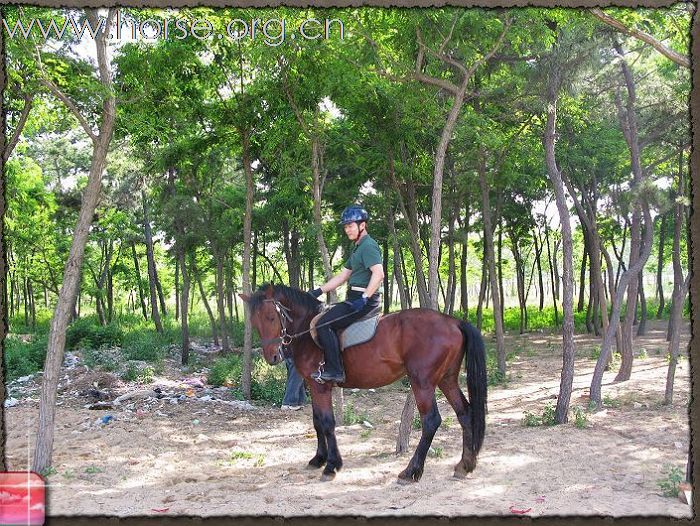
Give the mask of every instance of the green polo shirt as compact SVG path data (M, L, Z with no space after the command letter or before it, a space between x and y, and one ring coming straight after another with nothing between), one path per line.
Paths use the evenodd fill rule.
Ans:
M359 244L355 244L349 259L344 263L345 268L353 270L348 282L349 286L366 287L369 283L371 275L370 267L377 264L382 264L382 258L380 249L376 241L367 234L360 240Z

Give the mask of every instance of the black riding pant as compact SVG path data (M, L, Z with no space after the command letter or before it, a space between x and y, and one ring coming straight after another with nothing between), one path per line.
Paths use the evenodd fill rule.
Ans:
M320 318L316 324L317 328L317 335L325 354L325 369L331 372L339 372L341 368L339 343L336 331L347 327L368 313L379 305L380 297L378 293L370 297L364 308L359 311L354 311L348 303L344 302L337 304L330 309ZM360 297L362 293L355 291L349 291L347 295L347 300L351 301Z

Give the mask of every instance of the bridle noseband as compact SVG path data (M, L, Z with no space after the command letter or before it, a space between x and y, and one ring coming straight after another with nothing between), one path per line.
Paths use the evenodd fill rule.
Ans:
M262 341L261 346L277 343L282 343L278 348L278 356L280 357L280 361L289 355L289 346L297 335L290 335L287 331L287 322L293 323L293 320L290 315L291 310L283 305L277 299L265 299L264 302L269 302L273 303L278 314L280 323L282 328L280 336Z

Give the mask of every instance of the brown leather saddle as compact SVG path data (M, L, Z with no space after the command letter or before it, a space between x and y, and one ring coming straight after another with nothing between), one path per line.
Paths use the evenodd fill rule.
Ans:
M346 328L337 331L341 352L346 348L363 343L365 343L373 338L376 332L377 327L382 316L381 309L378 305L361 318ZM324 315L330 307L326 307L324 310L313 318L310 323L310 333L313 339L319 347L322 347L317 337L316 326L320 317Z

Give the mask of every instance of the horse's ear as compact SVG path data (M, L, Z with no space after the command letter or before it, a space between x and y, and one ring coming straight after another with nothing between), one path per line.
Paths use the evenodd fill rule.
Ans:
M243 301L247 303L250 301L251 297L250 295L242 293L239 294L239 296Z

